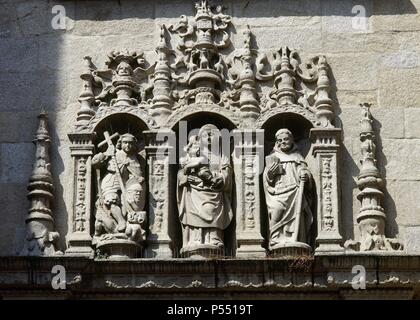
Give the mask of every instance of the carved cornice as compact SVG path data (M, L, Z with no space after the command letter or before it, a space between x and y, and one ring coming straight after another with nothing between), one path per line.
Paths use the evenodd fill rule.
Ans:
M61 292L51 289L51 268L58 264L66 268L68 290L74 294L91 291L93 287L97 293L107 289L108 294L127 293L162 293L169 289L171 294L179 292L196 296L203 288L207 293L220 294L229 290L237 290L249 294L275 293L279 294L293 290L303 294L320 294L327 292L339 296L343 290L352 295L362 294L364 298L377 295L395 295L411 293L420 285L419 256L396 256L378 257L358 254L354 256L341 256L331 255L324 257L316 256L308 262L289 259L271 259L195 261L180 259L163 260L155 259L145 259L113 261L59 257L38 258L34 257L0 257L0 293L4 295L22 293L32 294L40 290L53 296ZM366 269L366 290L353 290L352 281L355 274L351 272L354 265L363 265Z

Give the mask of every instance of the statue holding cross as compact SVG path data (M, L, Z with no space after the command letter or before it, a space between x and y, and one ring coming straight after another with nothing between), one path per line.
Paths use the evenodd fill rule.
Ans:
M96 208L95 237L102 237L111 234L113 237L130 239L138 242L144 239L144 230L143 226L146 218L145 212L143 211L145 203L145 193L144 162L138 151L137 140L132 134L127 133L120 136L118 133L111 135L106 131L104 133L105 140L98 144L98 148L106 146L106 151L97 153L92 159L92 164L96 170L98 190L98 198ZM118 137L116 145L112 141Z

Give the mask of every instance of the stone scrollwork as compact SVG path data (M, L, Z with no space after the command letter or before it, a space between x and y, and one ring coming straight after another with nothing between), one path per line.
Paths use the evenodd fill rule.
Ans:
M181 16L179 23L168 28L173 33L178 34L179 40L177 48L181 53L176 60L171 66L174 71L172 77L175 80L180 84L187 85L196 89L195 102L198 103L210 104L215 102L217 94L216 87L220 86L225 79L226 69L226 64L219 50L226 48L231 44L229 30L231 23L231 17L222 13L222 7L216 8L216 11L212 10L207 1L202 1L196 4L197 12L193 21L189 20L186 16Z
M256 78L261 81L273 80L274 84L274 88L266 96L262 98L263 105L262 106L263 111L268 110L278 105L292 105L297 104L308 110L316 115L322 127L332 127L333 115L333 101L329 98L330 84L328 73L329 68L325 56L320 55L310 58L306 62L302 62L298 52L287 47L281 47L279 50L267 53L261 53L256 60ZM297 91L297 83L302 89Z
M108 54L108 59L106 63L108 70L97 70L93 71L94 81L99 86L101 91L95 98L100 103L104 101L109 102L109 106L128 105L136 105L140 103L147 103L148 99L147 95L151 88L147 80L154 67L147 68L145 59L142 52L124 50L120 51L113 51Z

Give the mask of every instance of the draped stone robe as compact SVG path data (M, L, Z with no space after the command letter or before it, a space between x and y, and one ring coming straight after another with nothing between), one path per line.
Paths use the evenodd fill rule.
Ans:
M187 174L183 168L178 171L177 192L177 198L180 222L185 226L195 228L223 230L227 228L232 220L233 215L231 207L231 201L232 169L228 158L223 156L210 161L210 170L213 176L220 176L224 182L217 188L207 183L197 175L197 169ZM194 182L188 181L188 176L193 177Z
M268 212L270 220L270 247L279 244L284 244L288 242L293 242L293 234L296 230L296 223L298 199L299 195L300 174L301 170L308 168L304 159L295 146L288 153L275 149L266 159L266 166L263 175L263 183ZM298 242L307 243L311 225L313 220L311 210L308 201L308 190L311 185L310 179L305 183L305 187L301 207L301 215L299 227ZM283 169L281 174L277 175L271 180L268 176L268 169L274 161L279 161Z

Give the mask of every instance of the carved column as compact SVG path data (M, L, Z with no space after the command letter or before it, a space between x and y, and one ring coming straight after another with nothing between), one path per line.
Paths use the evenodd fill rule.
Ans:
M172 242L169 233L169 219L170 201L172 198L170 186L171 185L170 168L171 161L174 150L175 135L173 131L169 130L157 130L155 131L145 131L147 160L149 180L149 210L148 214L149 218L149 233L147 239L147 246L145 254L145 258L172 258Z
M245 38L244 43L244 47L241 59L243 66L243 68L238 78L238 84L240 88L240 99L239 99L241 115L244 120L248 125L252 126L255 121L258 117L260 113L259 104L257 98L257 94L255 76L252 66L253 66L254 61L251 48L251 32L248 25L247 26L243 33Z
M169 66L168 56L170 51L167 45L165 37L166 29L165 25L161 26L160 42L156 50L158 56L158 60L155 67L154 78L153 97L151 109L151 115L156 118L159 124L163 123L171 113L172 104L173 102L171 96L171 70Z
M259 258L267 256L265 250L262 246L264 240L261 234L261 224L260 217L261 213L260 206L260 172L262 172L264 161L264 149L263 144L264 130L259 130L246 129L242 130L233 130L235 144L234 155L234 166L236 186L237 203L236 218L236 237L237 245L236 256L242 258Z
M70 147L74 171L73 197L73 201L69 216L67 240L68 247L65 253L67 255L93 257L94 252L92 248L92 241L90 224L91 210L92 206L91 201L91 182L92 177L91 160L94 148L93 141L93 134L89 133L76 133L68 135L72 144Z
M313 177L316 179L318 193L317 220L318 223L317 228L318 233L316 238L317 246L315 250L316 253L343 251L342 242L342 237L340 233L340 209L339 176L338 166L339 160L339 151L342 131L338 128L315 128L310 130L310 137L313 145L312 150L314 157L316 158L318 170L317 175Z
M39 125L34 142L36 146L36 154L32 174L29 181L28 188L28 198L31 203L28 215L26 219L27 235L21 255L42 256L49 256L63 254L57 248L58 232L54 232L54 221L51 206L53 199L53 181L50 168L49 146L51 141L48 133L47 122L47 115L43 111L39 116Z

